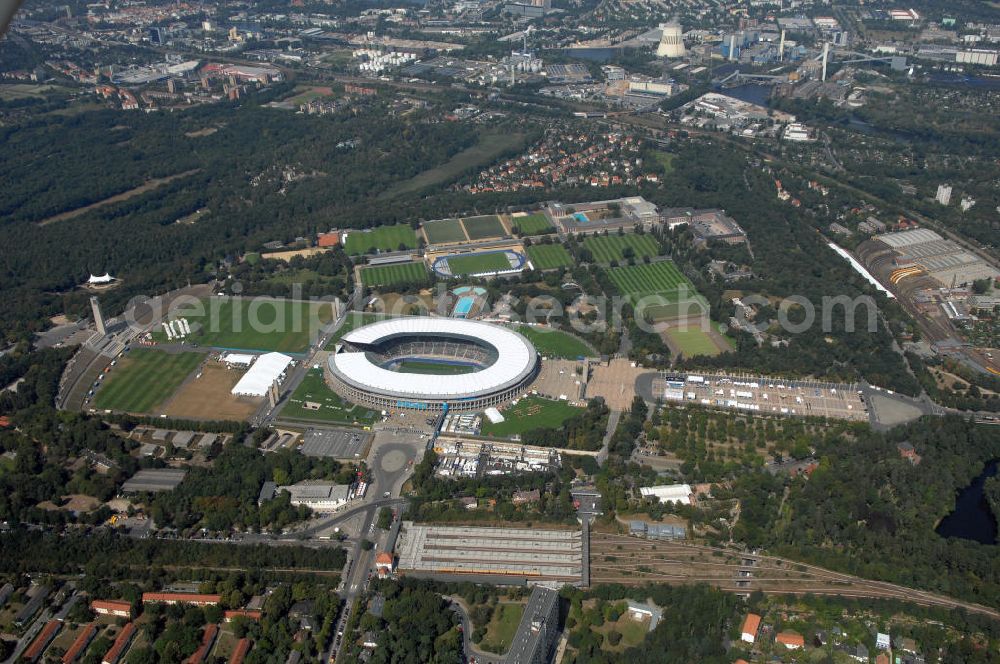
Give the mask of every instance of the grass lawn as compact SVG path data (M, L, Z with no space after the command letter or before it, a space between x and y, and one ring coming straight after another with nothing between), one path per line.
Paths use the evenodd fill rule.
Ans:
M428 275L425 265L421 260L412 262L361 268L361 278L364 286L388 286L406 284L422 283L427 281Z
M504 252L498 251L455 256L449 257L447 262L454 276L506 270L510 270L510 262Z
M291 419L370 426L380 418L380 412L347 402L329 388L323 380L323 369L310 369L281 412L280 417ZM313 410L305 408L306 401L320 404L320 410Z
M509 406L502 411L506 421L495 425L485 418L482 424L481 433L486 436L507 437L527 431L540 428L558 428L567 420L580 413L584 409L572 406L565 402L546 399L534 396L529 396L521 399L516 405Z
M524 612L524 604L501 602L496 605L490 621L486 626L486 633L480 645L485 650L498 654L505 654L508 650Z
M598 355L588 344L574 336L560 330L522 325L515 330L525 336L535 347L538 352L544 356L554 358L560 358L575 359L579 357L593 357Z
M653 153L655 161L663 167L665 174L670 174L674 169L674 160L676 155L668 152L660 151L656 151Z
M554 232L554 227L546 216L542 213L535 213L524 216L512 218L512 226L518 229L521 235L524 236Z
M401 224L390 226L384 226L365 231L349 231L344 250L350 255L373 253L377 250L382 251L397 251L402 245L407 249L413 249L417 247L417 240L415 231L409 225Z
M423 229L427 238L428 243L435 244L461 242L467 241L466 235L463 229L462 222L458 219L446 219L429 222L422 225Z
M583 245L593 256L595 261L599 263L609 263L613 260L621 262L627 258L625 254L626 249L631 249L631 257L638 259L648 256L652 257L658 255L659 247L655 239L651 235L625 234L626 235L590 236L584 239Z
M697 355L715 356L720 352L710 337L695 324L685 329L667 329L667 335L679 348L684 357L691 357Z
M302 352L307 351L313 331L318 335L319 329L332 321L332 306L328 303L313 303L261 297L257 298L210 298L202 300L198 308L180 307L174 314L174 318L187 318L192 330L186 341L217 348L263 351ZM156 341L163 343L168 341L162 327L155 329L153 336Z
M527 247L527 256L536 269L542 270L566 267L571 267L574 263L573 259L565 247L559 244L551 244L549 245L532 245Z
M399 372L430 375L456 375L472 373L476 371L476 367L470 365L456 364L445 362L439 362L415 360L405 360L399 364Z
M477 240L491 238L500 238L508 236L499 218L495 215L484 215L475 217L465 218L462 220L468 237L472 240Z
M474 169L493 162L504 153L524 147L528 139L528 134L508 132L504 133L484 132L476 144L456 154L447 162L426 170L411 178L395 185L383 193L379 198L387 198L416 192L451 181Z
M191 352L172 353L151 349L137 349L131 351L107 374L102 387L96 392L94 403L96 408L125 411L135 413L149 413L172 395L204 358L204 354Z

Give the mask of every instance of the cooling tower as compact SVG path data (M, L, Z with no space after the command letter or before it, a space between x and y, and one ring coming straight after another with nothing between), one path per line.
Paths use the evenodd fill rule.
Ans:
M682 33L682 29L680 25L675 23L660 24L662 31L661 40L657 48L656 54L658 57L675 58L680 58L685 56L685 50Z

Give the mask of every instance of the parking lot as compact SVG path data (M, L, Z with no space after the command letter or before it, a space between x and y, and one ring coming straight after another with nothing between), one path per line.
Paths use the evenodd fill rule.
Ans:
M307 456L341 459L355 459L365 457L372 437L371 433L366 431L350 429L308 429L303 436L303 443L300 449L301 453Z

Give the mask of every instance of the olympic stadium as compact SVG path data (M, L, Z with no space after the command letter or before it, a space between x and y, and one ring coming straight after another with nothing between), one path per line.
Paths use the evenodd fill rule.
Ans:
M334 389L353 402L381 409L402 409L436 411L476 411L501 404L519 395L539 372L539 358L533 345L521 334L497 325L454 318L404 317L385 320L355 329L344 336L328 360L325 374Z

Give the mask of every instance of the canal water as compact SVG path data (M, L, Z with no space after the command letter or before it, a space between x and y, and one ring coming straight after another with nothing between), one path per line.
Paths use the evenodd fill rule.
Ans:
M955 537L979 542L983 544L997 544L998 531L997 518L993 515L985 498L984 485L987 479L996 475L1000 469L1000 460L993 460L973 482L959 493L956 502L955 510L944 518L937 527L936 532L943 537Z

